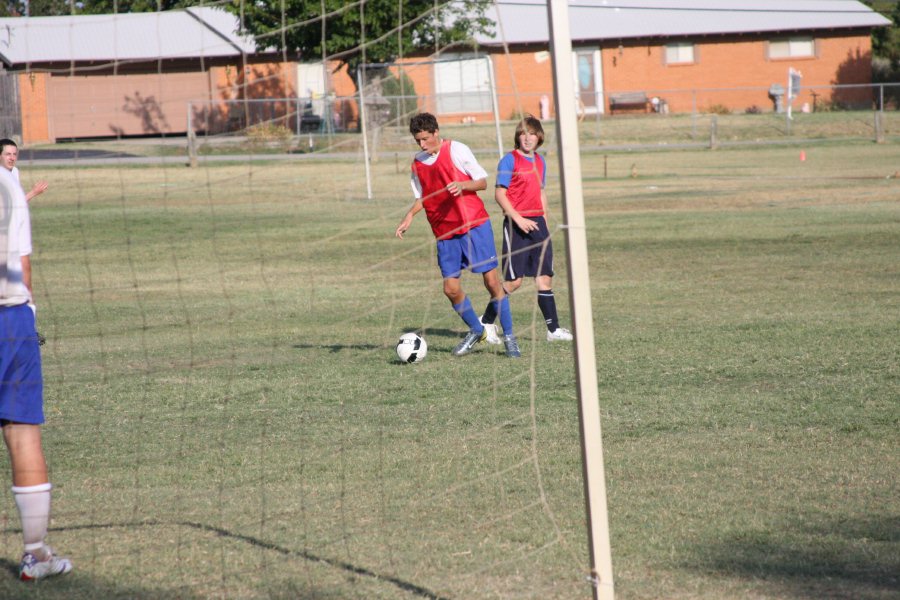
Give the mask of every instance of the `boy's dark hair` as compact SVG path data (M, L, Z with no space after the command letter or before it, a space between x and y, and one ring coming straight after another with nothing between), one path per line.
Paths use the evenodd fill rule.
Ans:
M544 132L540 120L530 114L526 114L516 127L514 145L515 149L520 149L520 135L526 132L535 134L538 138L537 149L544 143Z
M18 148L17 144L12 140L7 138L2 138L4 139L0 139L0 152L2 152L5 147L8 146L12 146Z
M410 133L414 136L420 132L426 132L433 133L439 129L438 123L436 118L432 113L423 112L425 113L420 113L411 118L410 123Z

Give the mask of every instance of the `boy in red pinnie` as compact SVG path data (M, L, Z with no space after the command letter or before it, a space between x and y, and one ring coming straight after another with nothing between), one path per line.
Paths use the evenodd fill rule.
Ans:
M410 226L415 215L423 209L437 241L437 257L443 280L443 290L454 309L470 329L467 335L452 351L457 357L467 354L486 338L486 329L461 286L460 277L463 270L468 269L483 276L484 285L491 295L487 311L493 315L486 323L491 324L498 316L505 334L503 339L508 357L517 357L521 355L515 335L508 301L497 272L498 262L489 216L477 192L486 189L487 174L464 143L441 139L436 118L427 112L411 118L410 131L421 150L413 159L411 179L415 201L394 232L401 239Z
M554 295L552 290L553 262L552 244L545 217L547 201L544 189L546 173L546 162L536 151L544 141L544 133L540 120L528 114L516 127L514 149L499 161L495 193L495 199L505 213L503 228L503 259L504 291L509 295L520 287L524 276L535 277L538 293L538 304L545 320L548 341L570 341L574 338L569 330L560 327ZM486 323L493 323L492 305L488 307L481 319Z

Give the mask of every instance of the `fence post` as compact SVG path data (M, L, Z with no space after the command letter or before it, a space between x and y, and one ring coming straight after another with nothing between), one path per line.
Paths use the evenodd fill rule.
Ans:
M717 115L711 115L710 126L710 134L709 149L714 150L718 147L717 124Z
M875 143L881 144L885 142L885 138L883 122L883 112L879 111L875 111L874 116Z
M691 139L696 141L697 135L697 120L698 116L697 111L697 103L696 90L692 90L692 130Z
M196 138L192 121L192 105L191 101L188 101L187 106L187 133L188 157L189 159L188 166L193 168L197 166Z

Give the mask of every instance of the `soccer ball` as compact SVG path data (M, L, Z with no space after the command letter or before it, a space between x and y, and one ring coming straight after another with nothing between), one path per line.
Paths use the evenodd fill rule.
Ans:
M396 352L399 359L405 363L414 363L421 362L425 357L427 353L427 344L425 340L415 333L411 332L401 335L396 348Z

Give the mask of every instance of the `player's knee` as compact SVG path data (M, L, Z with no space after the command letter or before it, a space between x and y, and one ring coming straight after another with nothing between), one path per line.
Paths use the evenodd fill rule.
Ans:
M464 294L462 291L461 286L457 285L449 284L445 282L443 289L445 296L455 304L459 303L464 298Z
M515 280L505 282L503 287L508 294L510 294L514 292L520 287L522 283L522 279L520 278Z

